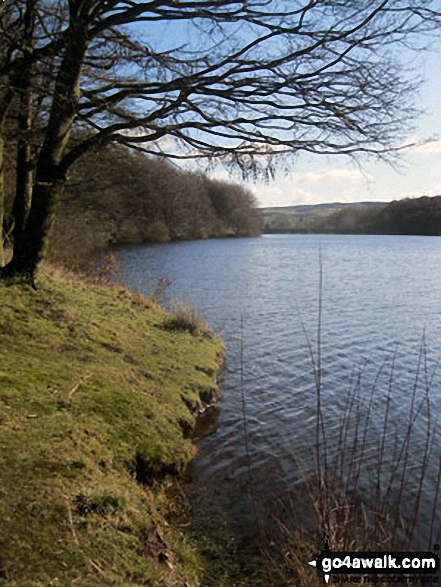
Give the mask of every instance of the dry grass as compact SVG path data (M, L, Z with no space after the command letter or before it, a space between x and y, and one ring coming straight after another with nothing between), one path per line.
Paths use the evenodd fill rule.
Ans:
M296 576L301 587L310 587L317 584L317 573L305 564L323 548L325 539L332 551L391 551L430 550L441 540L441 521L439 513L441 470L441 459L434 449L438 430L431 397L431 387L437 366L430 372L426 344L424 334L418 351L413 383L407 396L410 400L408 411L404 416L396 413L393 400L397 390L395 354L382 365L373 381L367 382L363 366L354 373L344 409L337 426L325 415L324 404L327 394L322 379L321 316L321 278L320 274L319 320L315 352L304 328L314 373L316 397L315 456L315 474L302 476L315 518L317 534L312 538L295 528L295 503L291 508L292 521L288 516L278 521L285 547L282 553L284 564L277 567L282 585L292 585L292 577ZM430 471L433 490L431 512L424 512L423 500ZM377 413L382 413L380 424L372 416L374 405ZM431 461L436 463L429 472Z
M385 361L372 380L368 381L364 365L354 372L343 409L338 422L333 421L324 408L327 401L332 401L323 380L321 337L322 320L320 275L319 311L316 348L312 346L308 333L304 330L314 374L316 410L315 417L315 436L311 442L311 453L315 455L315 472L297 461L309 507L301 500L303 520L307 507L315 521L315 533L299 528L297 513L300 499L288 495L282 505L283 515L275 521L280 533L272 549L264 549L263 556L270 561L269 579L263 583L269 587L316 586L321 579L307 563L315 558L326 542L332 551L394 551L431 550L441 539L440 497L441 489L441 457L435 450L438 428L431 392L437 365L430 369L427 348L424 334L417 352L413 378L407 396L409 404L406 414L397 413L394 398L406 395L397 380L395 354ZM248 455L246 413L244 409L244 441ZM251 475L249 479L251 499L255 500ZM433 492L427 512L429 482ZM382 581L386 587L397 583ZM256 532L260 527L260 521L256 520Z
M202 334L203 336L210 337L212 336L212 332L207 322L202 319L197 309L194 305L180 301L176 301L173 305L172 310L172 315L164 320L164 328L168 330L186 331L194 335Z
M404 418L395 415L392 402L395 390L395 356L378 374L368 394L365 389L362 369L356 376L340 420L336 454L332 456L324 435L330 432L322 412L323 425L317 430L316 443L320 448L321 467L314 480L308 480L308 490L314 505L319 531L328 537L330 547L334 550L364 549L369 550L392 550L421 548L423 539L429 551L439 537L438 494L434 495L431 527L427 529L422 510L425 486L437 431L436 423L433 418L430 391L431 376L428 372L426 347L423 340L420 348L408 413ZM373 404L382 408L383 418L379 429L375 426L372 417ZM380 391L379 379L383 374L388 380L386 393ZM424 439L416 435L417 427L424 432Z

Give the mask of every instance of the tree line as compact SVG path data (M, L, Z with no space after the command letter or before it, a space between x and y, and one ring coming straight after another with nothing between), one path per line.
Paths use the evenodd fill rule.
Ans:
M245 177L261 172L271 177L276 164L289 165L299 153L389 156L404 140L417 113L413 103L414 77L404 71L399 49L412 46L421 49L420 34L438 30L440 14L437 0L311 0L178 0L9 0L0 2L0 227L3 223L5 158L13 146L17 170L11 232L13 239L13 258L3 267L3 238L0 238L0 277L17 276L32 281L37 268L46 253L64 188L78 163L110 144L127 145L139 151L176 160L209 159L240 168ZM7 130L13 124L17 142L11 143Z
M441 236L441 196L430 197L424 196L417 198L409 198L391 202L386 205L361 208L345 208L323 217L293 222L289 225L273 223L270 230L265 231L276 233L310 233L343 234L383 234Z
M253 193L238 184L208 178L205 174L185 171L162 159L154 158L120 147L110 146L91 157L84 158L72 174L61 197L48 254L51 259L69 265L80 266L88 261L98 248L112 244L129 244L152 243L204 238L257 236L261 233L262 221Z

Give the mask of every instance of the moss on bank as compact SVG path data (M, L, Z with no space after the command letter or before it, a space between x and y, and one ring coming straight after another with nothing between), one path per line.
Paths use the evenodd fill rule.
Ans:
M163 328L168 316L162 309L123 289L94 284L48 270L43 273L37 293L20 285L0 285L0 445L1 449L0 478L0 584L9 587L64 585L80 586L197 585L204 566L184 534L175 525L167 523L168 507L164 480L169 473L180 473L194 453L194 446L188 436L194 424L195 415L203 401L217 394L213 378L222 348L220 343L207 335Z

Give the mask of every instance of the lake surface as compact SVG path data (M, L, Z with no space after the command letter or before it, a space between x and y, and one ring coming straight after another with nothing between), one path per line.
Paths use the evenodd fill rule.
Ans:
M441 238L402 236L268 235L259 238L212 240L126 248L116 251L122 278L133 289L148 293L156 279L167 278L171 282L165 294L193 303L227 344L227 368L222 379L222 397L199 444L199 453L192 470L194 499L202 509L225 512L237 531L246 536L255 531L255 517L250 506L250 477L261 521L266 527L276 524L272 516L288 518L287 501L297 524L313 528L312 513L305 500L305 480L316 476L317 397L312 356L317 366L320 275L322 279L320 345L322 386L321 393L329 475L335 471L341 453L342 431L347 447L346 468L351 455L360 450L363 426L368 423L356 492L367 508L373 508L379 453L382 460L380 475L381 492L386 492L392 475L389 499L399 494L401 485L406 505L419 498L421 504L411 544L427 547L427 539L435 540L440 520L431 525L435 505L440 443L436 418L440 415L441 391L436 365L441 355ZM406 479L401 483L401 470L394 465L397 459L406 469ZM244 398L245 402L248 456L244 439ZM345 418L348 398L352 398L351 418ZM420 471L425 470L424 482L418 492ZM401 509L401 515L414 515ZM383 450L380 439L386 437Z

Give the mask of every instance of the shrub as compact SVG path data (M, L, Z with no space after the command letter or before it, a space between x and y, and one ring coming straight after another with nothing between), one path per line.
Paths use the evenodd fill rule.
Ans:
M164 328L168 330L174 330L187 331L194 335L200 334L211 337L212 333L208 325L200 316L197 309L193 305L179 301L174 303L172 315L165 320L163 324Z

